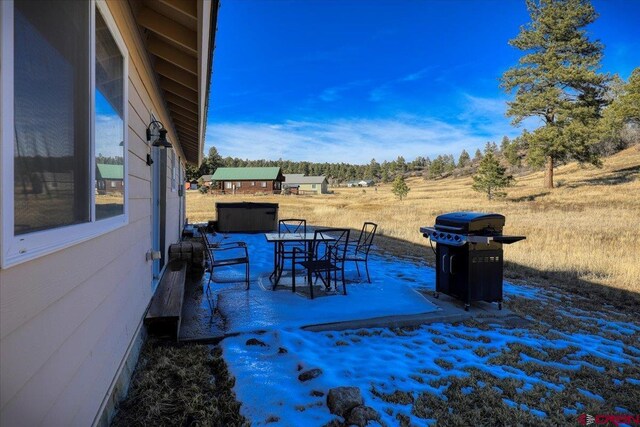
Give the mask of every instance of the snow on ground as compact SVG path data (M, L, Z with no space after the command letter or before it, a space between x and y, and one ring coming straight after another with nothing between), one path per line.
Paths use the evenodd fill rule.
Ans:
M416 398L422 391L442 396L445 386L435 388L429 385L429 381L452 375L468 376L467 368L476 368L498 378L511 378L524 381L523 392L539 383L552 391L562 391L568 378L560 378L555 382L546 381L513 367L487 364L488 360L498 355L509 344L517 343L541 349L567 349L570 345L582 350L571 352L563 362L554 362L554 367L573 372L586 363L583 356L594 356L614 361L622 366L640 363L640 357L623 353L621 343L612 343L597 336L569 335L552 339L521 329L508 329L496 325L488 331L462 325L433 324L399 335L388 329L357 330L315 333L296 329L272 330L260 335L242 335L222 341L225 359L238 381L235 389L238 399L243 403L242 412L257 425L261 425L271 416L279 417L282 426L321 425L336 417L330 414L325 404L325 397L311 396L312 389L326 394L330 388L341 386L356 386L361 389L366 404L376 409L388 425L397 425L396 413L407 415L415 425L427 425L429 421L415 417L410 411L410 406L385 402L371 392L392 393L396 390L409 392ZM322 375L306 383L297 380L298 373L313 368L322 368ZM248 338L257 338L268 346L246 346ZM534 359L522 353L522 362L534 361L541 366L552 363ZM581 390L586 399L603 399L596 392ZM544 412L536 408L528 408L534 415L543 416Z
M386 426L398 425L397 414L408 416L414 425L429 425L435 421L419 418L411 413L411 405L385 401L381 396L398 390L408 392L415 398L423 391L445 398L446 384L432 386L431 381L453 376L467 377L471 367L498 378L521 380L523 385L517 393L523 393L540 384L551 392L563 390L569 382L569 376L582 366L605 370L596 364L598 359L610 361L621 367L640 365L640 346L630 346L594 333L584 332L570 334L559 331L543 334L524 328L513 328L494 323L489 328L441 323L428 325L412 330L369 329L334 332L312 332L300 329L300 314L310 310L323 319L336 319L335 314L365 311L380 303L373 294L365 297L367 291L384 292L384 283L404 291L384 296L381 301L393 305L393 299L412 295L414 288L433 287L434 270L398 259L375 256L370 261L370 270L375 281L374 285L363 284L349 286L350 295L355 296L337 310L334 305L348 300L339 295L307 300L286 290L273 292L278 298L280 314L277 323L268 324L266 316L253 317L241 310L237 317L250 316L240 320L230 311L225 315L243 331L260 330L264 332L243 333L223 340L221 346L230 371L237 379L234 390L242 405L241 412L256 425L276 425L283 426L322 425L333 419L326 405L326 394L330 388L341 386L356 386L360 388L366 404L377 410ZM490 359L499 355L511 344L533 347L542 353L555 350L567 350L567 355L556 361L546 361L521 353L521 362L533 362L542 368L546 366L567 372L567 377L561 376L552 381L537 372L526 372L513 366L487 363ZM256 292L268 292L258 285L272 266L272 247L257 240L263 235L241 236L252 245L252 285ZM579 389L583 400L562 409L567 417L577 414L592 400L602 399L597 390ZM526 298L547 298L534 289L505 283L505 294ZM601 326L621 335L638 332L638 325L622 322L606 322ZM513 397L502 402L542 418L549 416L542 408L524 404ZM298 381L299 373L319 367L323 374L307 382ZM417 300L408 297L406 309L410 311ZM266 345L246 345L253 337ZM640 382L634 378L620 378L620 384L630 381ZM639 408L619 408L620 412L633 411ZM461 393L473 392L466 387Z

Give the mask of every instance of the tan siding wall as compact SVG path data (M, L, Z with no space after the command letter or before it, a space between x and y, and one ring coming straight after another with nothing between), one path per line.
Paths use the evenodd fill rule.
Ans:
M262 181L236 181L231 181L232 185L238 182L241 182L241 186L235 189L235 194L243 194L266 193L272 193L274 190L274 181L266 181L267 184L265 188L261 186ZM220 181L218 190L213 191L225 194L233 194L234 189L226 189L226 181ZM251 182L255 182L255 186L251 186Z
M150 152L144 137L151 109L165 123L169 122L163 103L139 49L140 44L127 2L110 2L109 6L129 51L129 129L128 134L129 222L127 226L46 256L0 271L0 424L4 426L39 425L90 425L96 416L138 327L151 297L152 265L145 260L145 254L151 247L151 168L146 165L146 154ZM167 209L167 244L176 241L179 235L178 212L178 191L172 192L168 170ZM177 139L170 128L169 138L173 141Z
M317 192L318 194L322 193L326 193L328 189L326 184L316 184L314 189L313 187L312 189L312 184L301 184L299 185L299 189L300 191L309 192Z

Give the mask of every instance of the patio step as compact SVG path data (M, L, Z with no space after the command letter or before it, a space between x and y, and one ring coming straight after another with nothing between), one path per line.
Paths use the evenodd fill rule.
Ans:
M170 262L165 271L151 302L149 309L145 318L145 324L150 334L169 336L177 340L179 334L185 286L187 266L186 262L178 260Z

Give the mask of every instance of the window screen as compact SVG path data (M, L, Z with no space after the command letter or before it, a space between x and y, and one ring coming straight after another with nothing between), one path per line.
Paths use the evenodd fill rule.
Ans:
M89 24L91 3L68 0L49 2L23 0L15 3L14 22L14 105L15 119L14 168L14 231L16 235L89 221L90 217L90 113L90 73Z

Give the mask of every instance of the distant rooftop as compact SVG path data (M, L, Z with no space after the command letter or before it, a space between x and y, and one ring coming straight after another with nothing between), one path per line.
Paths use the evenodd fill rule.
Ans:
M217 181L242 180L278 180L283 178L279 167L238 167L236 168L218 168L213 175L212 180Z
M284 174L285 179L285 183L290 184L322 184L326 180L326 176L306 176L303 174Z
M101 180L101 179L120 180L124 179L123 166L121 165L105 164L97 163L96 166L96 179Z

